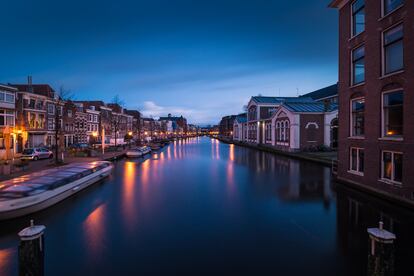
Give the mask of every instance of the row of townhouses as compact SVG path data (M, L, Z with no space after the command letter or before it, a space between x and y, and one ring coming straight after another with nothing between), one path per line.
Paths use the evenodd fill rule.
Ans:
M27 84L14 84L0 85L0 159L8 159L20 153L26 148L46 146L52 147L57 145L63 149L78 143L98 144L104 141L105 145L122 145L133 140L138 141L171 135L185 135L198 132L198 128L193 125L188 125L186 120L183 116L175 117L170 114L157 120L150 118L143 118L138 110L129 110L116 103L105 103L99 100L91 101L83 101L63 100L55 90L48 84L33 84L30 76ZM11 152L12 156L4 156Z
M320 147L336 149L338 142L338 95L337 84L297 97L273 97L255 96L251 98L247 106L247 112L242 114L223 117L220 126L220 134L226 136L230 137L237 141L241 141L254 144L261 144L273 146L280 150L289 151L314 150Z
M12 138L9 146L14 154L21 153L23 149L42 146L56 146L56 136L59 142L58 146L64 148L76 143L100 143L103 137L106 144L124 144L129 135L136 135L141 118L140 113L127 110L116 104L106 104L101 101L63 101L51 86L46 84L32 84L30 76L27 84L16 84L0 85L0 155L4 155L6 147L4 136L9 134Z

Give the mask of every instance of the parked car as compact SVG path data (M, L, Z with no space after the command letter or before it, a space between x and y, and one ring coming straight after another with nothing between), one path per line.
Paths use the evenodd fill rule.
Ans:
M28 148L23 150L22 155L20 159L25 160L37 160L42 159L53 158L53 153L49 150L46 148Z

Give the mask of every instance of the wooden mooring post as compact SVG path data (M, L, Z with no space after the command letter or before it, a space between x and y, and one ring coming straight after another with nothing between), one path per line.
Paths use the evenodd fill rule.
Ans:
M34 225L33 219L30 222L30 226L24 229L18 233L20 238L20 242L18 250L19 262L19 276L44 276L44 231L46 227L42 225Z
M395 263L394 240L396 239L396 235L388 231L383 229L383 222L380 220L378 228L368 228L367 230L369 237L368 267L367 276L394 276L394 261Z

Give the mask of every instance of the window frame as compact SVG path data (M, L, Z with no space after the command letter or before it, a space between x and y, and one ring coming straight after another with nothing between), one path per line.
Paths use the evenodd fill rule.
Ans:
M402 2L399 6L395 7L392 11L391 9L387 14L386 9L386 3L384 3L388 0L382 0L381 3L382 4L381 11L381 16L384 17L385 17L391 14L402 7L402 5L403 7L405 3L404 1L406 0L402 0Z
M404 104L405 92L403 88L398 88L400 89L395 89L382 92L381 95L381 138L388 139L403 139L404 135ZM402 135L386 135L385 121L384 102L384 98L386 94L391 94L397 92L402 92L403 94L403 101L402 105L403 111L402 117L403 115L402 130Z
M365 44L363 43L355 47L351 50L351 56L350 54L351 60L351 86L355 86L360 85L365 83L366 75L365 56L366 58L365 48ZM355 81L355 66L356 62L360 61L363 60L364 62L364 77L362 81L358 82ZM359 58L354 60L354 52L360 48L364 48L364 54L363 56Z
M395 180L395 154L397 154L401 155L402 161L402 166L403 166L404 155L403 152L388 150L382 150L381 153L381 173L380 177L383 182L385 182L402 185L403 181L403 169L402 167L401 175L401 182ZM391 167L392 165L391 172L391 179L385 178L384 175L384 154L387 153L391 153Z
M359 0L355 0L350 4L351 24L351 38L353 38L359 35L365 31L366 20L365 19L365 14L364 15L364 28L361 32L357 33L356 32L356 24L354 24L354 20L356 13L357 15L360 11L364 10L365 13L365 8L366 6L365 0L363 6L354 12L354 8L353 10L354 4Z
M355 147L351 146L349 149L349 172L363 176L364 175L365 165L365 161L366 160L362 160L363 164L363 171L360 171L360 152L362 151L364 155L364 159L365 159L365 149L360 147ZM353 170L352 165L353 161L352 154L353 149L357 150L356 151L356 156L357 160L356 161L356 170Z
M382 55L381 53L382 59L382 77L395 74L399 72L404 71L404 42L404 26L402 21L400 21L382 31L381 38L381 43L382 47L381 49ZM397 43L401 41L402 43L402 48L403 54L402 52L403 58L403 63L402 68L390 72L386 72L387 63L386 60L386 47L390 47L389 46ZM401 26L402 28L402 38L399 39L391 43L385 44L385 34L391 30L396 28L398 27Z
M358 97L356 98L351 98L350 101L350 137L356 138L354 137L363 138L365 137L365 112L366 106L365 108L366 101L365 97ZM354 112L353 111L353 102L364 99L364 110L363 112L364 116L363 135L354 135L354 123L353 116Z

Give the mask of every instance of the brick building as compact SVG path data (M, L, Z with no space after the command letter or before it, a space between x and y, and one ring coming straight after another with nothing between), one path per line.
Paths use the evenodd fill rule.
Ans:
M414 182L410 181L414 176L410 168L414 166L414 159L411 155L414 151L414 128L414 113L411 109L414 105L414 96L412 92L414 88L414 28L414 1L402 0L359 0L355 1L343 0L336 0L331 2L330 6L339 10L339 148L338 179L346 181L365 188L410 200L414 200Z
M231 138L233 137L233 125L237 115L231 115L227 116L223 116L219 124L219 134L224 137Z
M16 153L16 149L15 142L18 134L14 127L15 125L15 102L17 89L13 87L5 85L0 85L0 159L11 158L10 155ZM6 155L6 146L8 147L7 156Z

